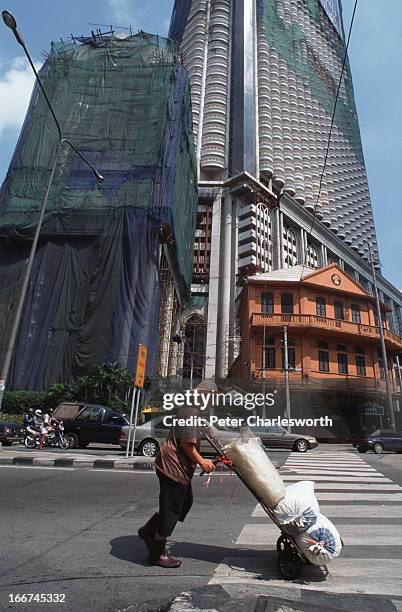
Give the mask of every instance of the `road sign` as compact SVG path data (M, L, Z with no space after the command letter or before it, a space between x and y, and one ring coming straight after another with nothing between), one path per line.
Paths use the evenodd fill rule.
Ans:
M373 403L368 402L358 407L360 417L361 416L373 416L371 415L383 416L384 414L384 407L380 405Z
M140 344L139 347L138 352L137 365L135 379L135 386L143 388L144 387L145 373L147 354L147 349L145 346Z

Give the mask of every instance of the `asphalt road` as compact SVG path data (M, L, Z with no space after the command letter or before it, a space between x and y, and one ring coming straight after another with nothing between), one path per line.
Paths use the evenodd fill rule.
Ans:
M134 610L155 610L183 591L207 583L217 566L229 553L245 520L255 505L254 499L236 478L231 476L213 476L207 489L199 476L194 477L195 504L187 522L177 528L172 552L183 558L182 568L173 572L148 566L145 546L135 533L157 507L158 482L154 473L122 473L117 471L0 467L1 512L2 516L0 580L0 609L58 609L98 611L127 609ZM66 605L41 604L9 604L9 594L24 593L66 593ZM275 453L275 462L283 462L288 453Z
M62 455L67 452L74 452L74 454L91 455L97 455L101 456L106 455L114 455L124 457L126 452L118 445L110 444L102 444L94 443L83 449L76 448L68 451L65 451L57 447L45 447L46 452L49 452ZM24 444L16 443L11 444L13 445L3 446L2 450L7 452L8 451L22 453L32 453L32 449L27 449ZM36 452L39 449L35 449Z
M73 612L80 610L101 612L105 610L156 611L182 592L208 584L225 559L236 559L237 565L248 559L267 569L275 568L275 555L271 545L264 547L258 539L246 544L239 544L239 535L251 520L261 523L261 519L250 519L256 505L255 500L235 477L214 475L207 489L198 475L194 479L195 503L188 520L177 528L171 550L184 561L180 570L169 571L148 566L145 546L135 533L156 508L158 488L155 474L112 471L9 467L0 467L1 517L0 610L66 610ZM402 485L402 456L368 454L363 456L365 463ZM65 604L9 604L10 596L18 593L65 593ZM346 562L351 555L368 558L379 548L381 558L383 547L358 547L345 555ZM290 453L272 453L274 463L284 463ZM400 546L395 553L399 569L402 565ZM314 460L315 450L307 455ZM300 455L292 452L291 457L297 459Z
M63 450L57 447L46 447L43 449L47 452L54 453L62 456L64 453L73 453L79 455L98 455L101 457L107 455L107 456L114 455L118 458L122 458L126 456L126 451L121 449L119 445L95 443L92 443L84 449L76 448L67 450ZM29 454L33 452L31 449L27 449L23 444L18 443L14 443L8 446L3 446L2 450L6 452L10 452L21 454L25 453ZM287 450L275 449L270 449L269 452L273 453L276 457L278 453L287 453ZM211 455L215 455L215 451L211 450ZM38 447L33 451L38 452Z

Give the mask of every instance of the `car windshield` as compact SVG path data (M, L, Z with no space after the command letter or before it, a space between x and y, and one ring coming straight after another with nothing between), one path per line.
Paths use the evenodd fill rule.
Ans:
M275 426L269 426L265 427L261 426L251 426L250 429L255 433L279 434L285 433L286 430L281 427L277 425Z
M241 429L237 426L238 427L232 427L226 426L226 427L215 424L212 426L220 431L237 432L241 431L239 430Z

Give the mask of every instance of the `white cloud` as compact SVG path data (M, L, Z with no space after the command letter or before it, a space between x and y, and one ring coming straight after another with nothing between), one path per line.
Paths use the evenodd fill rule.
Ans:
M23 122L27 109L35 78L26 58L22 57L16 57L11 63L9 68L5 70L0 78L0 138L6 129L12 129L19 130Z
M110 9L113 22L112 25L126 27L130 26L134 29L141 28L137 18L142 17L143 11L141 10L134 10L134 0L108 0L108 4Z

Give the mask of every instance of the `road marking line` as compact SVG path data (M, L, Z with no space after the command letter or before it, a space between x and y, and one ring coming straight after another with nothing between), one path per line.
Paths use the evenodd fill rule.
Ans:
M339 505L326 505L320 504L320 512L331 519L332 517L337 518L341 517L348 518L367 518L367 517L375 519L380 518L402 518L402 504L394 505L368 505L360 504L349 505L345 504ZM259 504L257 504L251 516L254 518L267 518L267 514ZM373 528L382 528L373 524Z
M377 476L361 476L363 477L355 476L324 476L320 475L310 479L316 482L324 481L335 482L355 482L378 483L394 483L391 479L385 477ZM298 482L302 479L297 475L292 475L282 474L282 479L286 482Z
M341 466L324 467L318 466L292 466L286 465L285 468L290 471L301 472L308 471L319 470L325 473L326 472L340 471L346 474L355 472L364 473L368 475L373 475L379 473L375 470L368 470L364 468L359 467L353 468L344 468Z
M24 465L12 464L10 465L0 465L0 468L6 468L27 469L40 469L47 470L52 469L61 470L74 471L74 467L66 467L48 466L28 465Z
M377 493L374 491L371 493L338 493L325 492L317 491L317 499L320 501L330 501L337 500L345 502L350 501L373 501L378 502L382 501L391 502L397 502L402 501L402 493Z
M281 472L281 476L293 476L299 481L307 480L311 480L315 481L317 477L321 477L324 479L330 477L335 477L341 479L347 476L356 478L358 480L361 478L370 478L368 475L360 473L345 474L341 472L330 472L330 473L311 471L312 472L296 473L292 474ZM378 477L378 476L374 475L372 478L375 483Z
M376 483L372 484L364 483L344 483L339 481L337 482L328 483L318 482L315 485L315 490L333 489L342 490L347 490L376 491L402 491L402 487L396 484L382 484Z
M367 467L372 467L362 461L349 462L321 461L316 460L312 461L301 461L286 461L286 465L321 465L325 467L331 467L335 465L339 465L343 467L351 466L352 467L362 466Z
M370 475L373 477L377 477L381 474L378 472L354 471L350 471L346 472L335 469L333 470L308 469L307 468L303 470L288 470L296 472L301 475L315 474L325 476L323 475L346 476L361 476L370 477ZM288 471L285 472L288 473Z
M306 566L300 579L293 582L286 582L286 587L300 593L301 588L311 590L325 591L335 593L357 593L376 594L397 597L402 597L402 559L387 559L347 558L341 557L328 565L330 575L324 580L319 578L319 568L312 566ZM276 553L272 553L269 558L253 557L227 557L218 567L209 584L246 584L257 585L260 592L272 592L272 588L278 587L283 589L284 583L276 568Z
M352 462L364 462L365 460L360 456L338 457L334 457L325 455L319 456L308 456L301 454L290 456L286 457L288 461L329 461Z
M402 530L397 530L394 525L381 525L375 528L374 525L341 525L339 529L340 533L345 545L352 546L365 546L369 547L382 545L393 546L402 546ZM280 533L276 525L268 522L258 524L254 523L245 525L236 541L237 545L264 546L275 546Z

